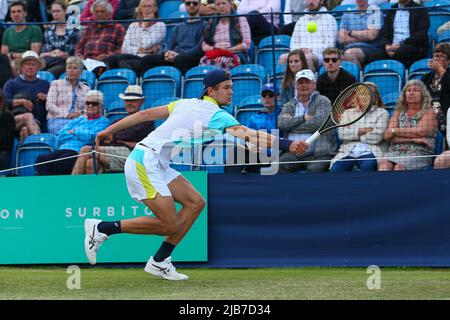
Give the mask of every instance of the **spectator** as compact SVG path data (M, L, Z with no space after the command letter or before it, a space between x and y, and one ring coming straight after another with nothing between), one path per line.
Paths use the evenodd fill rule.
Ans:
M354 164L361 171L377 171L377 158L381 158L384 152L383 141L383 136L388 124L389 118L388 112L383 107L383 103L380 94L376 85L372 83L366 83L373 89L375 96L374 103L367 113L357 122L348 126L337 128L339 138L341 142L338 152L335 157L331 160L330 168L330 172L337 172L352 171ZM344 123L347 116L351 113L359 112L355 109L351 109L344 112L342 116ZM352 119L356 117L349 115Z
M153 121L147 121L120 131L114 134L113 139L110 143L104 143L100 146L98 151L102 153L97 158L97 169L99 173L106 172L123 172L124 165L127 157L136 144L138 142L144 139L150 132L154 130L154 125ZM125 103L125 108L129 115L133 114L139 111L144 102L144 98L141 87L137 85L131 85L126 88L125 94L119 94L119 96ZM93 157L89 154L79 157L72 171L72 174L89 174L94 173ZM81 148L80 155L92 152L92 146L85 146Z
M115 12L114 16L114 20L130 20L135 18L137 11L138 13L138 8L137 8L140 2L140 0L120 0L119 4L116 11Z
M56 24L47 25L44 34L44 43L42 49L41 57L45 59L46 65L46 70L53 73L57 79L64 71L65 67L65 59L69 56L73 56L75 53L75 49L80 37L80 30L76 28L68 28L66 24L66 19L67 5L61 0L56 0L51 6L51 11L53 20Z
M9 59L7 55L0 53L0 89L3 88L3 87L6 82L6 81L10 79L12 75L11 65Z
M16 123L16 128L20 133L21 140L30 135L40 133L41 131L45 132L47 128L46 119L46 111L45 106L47 95L50 85L48 81L39 79L37 77L38 70L45 67L45 61L41 58L39 58L37 53L33 51L26 51L18 62L17 69L21 71L20 77L8 80L4 86L4 94L7 100L7 105L15 117Z
M390 143L388 151L384 157L387 158L379 162L379 171L400 170L411 170L420 169L432 165L432 160L431 155L433 155L435 146L435 138L437 126L436 116L431 107L431 98L429 92L421 80L411 80L406 83L399 99L397 108L394 112L390 120L389 125L384 135L384 139Z
M205 30L205 38L202 44L202 50L207 54L200 59L200 65L214 65L219 64L222 69L229 71L236 65L248 63L249 58L247 53L251 45L251 32L247 20L243 17L224 17L222 18L211 18ZM222 15L227 16L235 14L231 0L215 0L215 5L218 11L218 15Z
M328 116L331 109L331 104L328 98L319 94L316 90L316 78L314 72L308 69L299 71L296 75L296 80L297 96L284 105L281 113L278 118L278 125L279 129L286 133L288 139L295 140L305 140L313 134L318 129ZM280 167L279 172L284 173L295 172L301 169L312 172L326 171L329 165L327 161L332 159L336 150L335 134L331 131L322 134L320 138L310 145L307 152L300 156L290 152L283 153L280 157ZM281 162L294 162L297 161L313 161L306 163L288 163L284 164ZM316 162L312 160L320 160Z
M198 65L200 59L203 53L201 46L204 38L204 32L206 24L203 20L199 19L199 0L190 0L187 8L189 16L188 20L175 26L172 31L168 43L164 43L162 54L153 54L147 55L142 58L142 64L143 72L156 66L167 65L175 66L184 74L191 68Z
M5 97L0 88L0 170L4 170L9 168L10 166L11 153L13 146L15 135L15 120L13 115L7 110Z
M330 14L322 13L327 11L325 7L322 7L323 0L307 0L307 8L305 12L309 13L304 15L297 21L292 35L291 44L291 50L300 49L305 53L309 69L315 71L323 63L322 58L322 52L329 47L335 47L337 38L337 23L334 17ZM311 22L315 22L318 30L313 33L308 32L307 25ZM283 55L281 59L285 57Z
M433 51L433 58L429 61L429 66L432 70L431 72L423 76L422 80L431 94L432 104L432 108L437 115L438 121L438 127L444 137L445 136L447 119L446 120L447 111L450 106L450 73L449 69L450 57L450 43L438 43Z
M261 0L257 1L251 0L241 0L237 10L238 14L249 14L247 17L248 22L252 31L252 39L256 46L259 42L263 38L272 34L272 24L270 12L272 11L276 13L281 11L281 4L280 0ZM274 13L273 18L273 24L274 32L278 34L279 22L279 15ZM262 13L267 13L263 16Z
M386 15L383 26L381 30L381 35L377 50L370 54L368 58L368 62L380 59L394 59L403 63L407 69L412 63L422 58L426 57L428 49L428 30L430 23L428 12L423 6L417 4L411 0L399 0L398 4L393 5L392 8L401 10L389 10ZM404 8L407 10L402 10Z
M287 35L292 36L293 31L296 23L303 15L298 13L303 13L306 8L306 0L286 0L285 3L284 16L283 14L284 24L282 28L282 33Z
M38 26L32 25L25 25L20 23L25 23L25 18L27 13L25 4L20 1L15 1L10 6L10 14L12 20L16 25L7 29L6 30L3 36L1 49L1 53L6 55L10 58L11 66L14 75L18 75L20 71L15 69L15 62L22 57L22 54L26 51L31 50L37 53L39 53L41 49L43 38L42 32Z
M450 151L446 150L448 151L445 151L436 158L434 162L434 168L437 169L445 169L450 168ZM450 146L450 107L447 111L446 120L447 118L446 131L446 138L447 146Z
M341 54L338 48L326 48L323 53L323 59L326 72L320 75L317 82L317 89L320 93L322 95L326 96L331 101L332 105L340 93L340 92L352 84L356 82L356 80L353 75L348 72L341 67Z
M107 23L90 23L83 32L81 39L76 48L75 54L83 59L89 58L101 61L112 55L120 53L125 34L125 28L120 24L115 24L112 22ZM107 0L96 0L90 7L90 9L94 15L96 21L110 21L112 18L112 6Z
M105 129L109 124L109 120L101 115L103 106L103 95L100 91L92 90L87 93L86 102L86 116L81 116L72 120L65 126L61 130L58 135L58 150L50 153L38 156L36 163L53 161L48 163L35 166L37 175L57 175L70 174L76 161L76 157L79 153L81 148L85 145L92 144L95 139L97 133ZM72 157L64 160L54 161L67 157Z
M71 120L76 118L83 114L85 109L85 105L86 95L89 90L89 86L79 80L81 74L83 69L83 62L81 58L77 57L69 57L66 61L66 78L52 81L48 93L46 107L47 111L48 127L49 133L56 134Z
M278 89L276 92L272 83L268 83L263 86L261 94L264 110L250 117L248 127L257 130L267 130L269 134L273 129L277 129L277 120L280 110L277 106L276 99L279 94Z
M290 51L287 57L287 63L285 75L281 83L281 90L280 105L284 105L286 103L291 99L295 97L296 86L295 83L295 76L299 70L308 69L305 55L302 50L297 49Z
M88 0L88 1L82 12L80 17L80 21L84 22L86 21L111 20L115 13L118 8L120 0L107 0L101 1L108 3L111 7L110 11L110 15L108 19L101 19L97 18L93 9L94 5L98 0Z
M159 54L166 34L166 25L162 22L153 20L151 21L141 21L132 23L127 30L122 47L122 53L108 57L105 61L109 69L118 68L126 68L133 69L136 73L141 74L143 70L141 66L141 58L148 54ZM152 19L159 18L158 5L156 0L140 0L139 5L136 10L137 14L137 19Z
M199 15L201 16L205 16L216 15L217 11L214 5L214 0L201 0L200 4L200 8ZM182 0L182 2L179 7L179 11L183 12L187 12L185 1L186 0ZM233 5L236 9L238 1L233 1Z
M371 52L372 50L377 49L378 40L382 23L382 14L369 13L367 12L369 5L368 0L356 0L357 7L356 9L360 11L356 13L345 13L342 17L338 38L340 45L343 46L344 55L344 59L359 65L360 70L365 63L366 58ZM379 21L374 20L379 18Z

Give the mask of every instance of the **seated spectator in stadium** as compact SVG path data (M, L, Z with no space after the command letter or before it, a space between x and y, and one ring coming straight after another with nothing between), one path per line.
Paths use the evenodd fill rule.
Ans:
M330 167L330 172L340 172L351 171L355 165L361 171L377 171L377 158L381 158L384 153L383 136L388 124L389 118L388 112L383 107L383 102L376 85L372 83L365 83L373 89L375 95L375 99L373 104L369 111L358 121L351 125L343 127L337 129L339 139L341 143L337 155L331 160ZM349 113L359 112L353 108L344 112L342 116L344 119L350 115ZM352 119L356 116L351 116Z
M66 16L67 6L63 0L57 0L51 5L51 10L53 21L51 21L59 24L53 24L47 25L44 34L44 42L40 56L45 59L46 65L46 70L53 73L57 79L64 71L66 58L75 54L75 49L81 34L80 30L76 28L68 28L66 24Z
M267 14L263 15L262 13L269 13L272 11L276 13L281 11L281 0L261 0L257 1L251 0L241 0L239 5L237 9L238 14L247 15L246 17L250 26L252 35L252 39L255 45L258 45L259 41L264 38L272 34L272 26L271 15ZM279 22L279 15L274 13L273 18L273 22L274 32L278 34Z
M447 111L450 106L450 72L449 68L450 60L450 43L438 43L433 51L433 57L428 64L432 71L422 77L422 80L431 94L432 104L432 108L437 115L438 121L438 128L441 132L443 136L445 136L447 119L446 120Z
M278 128L286 134L288 139L295 140L305 140L313 134L318 129L328 116L331 109L331 104L328 98L319 94L316 90L316 76L312 70L306 69L299 71L296 75L296 80L297 96L284 105L278 119ZM279 173L295 172L301 169L311 172L327 171L329 163L322 160L331 160L336 152L336 142L334 133L330 130L320 136L320 138L310 145L307 152L299 156L290 152L283 153L280 157L280 163ZM308 161L321 160L317 162L299 163L289 163L283 164L283 162Z
M83 61L81 58L73 56L66 59L66 78L52 81L48 93L46 107L47 111L48 133L57 134L69 121L78 117L84 113L85 107L86 94L90 89L88 85L79 81L79 79L83 69Z
M157 21L140 21L138 22L133 22L127 29L122 47L122 53L108 57L105 61L109 69L118 68L128 68L134 70L137 74L142 74L141 59L142 57L149 54L159 54L166 34L166 26L163 22ZM140 0L139 5L136 9L137 15L136 19L150 19L159 18L159 16L157 0Z
M119 4L113 16L114 20L130 20L135 18L137 12L137 8L140 2L140 0L120 0Z
M297 21L292 35L290 48L291 50L300 49L304 51L308 64L308 68L314 71L323 63L322 58L322 53L327 47L336 47L337 35L337 23L334 17L330 14L321 13L327 11L326 7L322 7L323 0L307 0L307 9L304 11L309 13L304 15ZM307 26L309 22L315 22L317 26L317 30L312 33L307 31ZM284 62L285 55L280 56L280 62Z
M17 63L17 69L21 70L20 77L8 80L5 84L3 89L7 102L8 107L15 117L17 131L19 131L22 140L29 135L45 132L47 128L46 117L46 112L45 105L50 84L48 81L37 78L37 74L39 70L45 67L45 61L41 58L39 58L37 53L33 51L26 51L21 59Z
M50 153L37 156L36 163L46 162L63 158L72 157L67 159L39 165L35 166L37 175L56 175L71 174L75 162L80 151L83 146L92 144L95 140L96 134L104 129L109 125L109 121L106 117L102 116L103 100L103 95L100 91L92 90L87 93L86 102L86 115L73 119L62 128L58 135L58 150Z
M251 32L246 17L224 17L222 18L211 18L205 30L204 40L202 44L202 49L206 54L200 59L200 65L220 65L221 68L228 71L240 64L245 64L249 62L248 51L251 45ZM215 0L215 5L218 11L218 14L227 16L236 14L233 9L231 0Z
M279 114L281 110L277 106L277 102L276 98L280 95L277 89L276 92L272 83L268 83L263 86L261 93L264 110L250 117L248 127L257 130L266 130L270 133L272 129L277 129L277 119Z
M341 67L341 54L339 49L335 48L326 48L323 53L323 59L326 72L322 74L318 77L317 84L317 89L320 93L322 95L326 96L331 101L332 105L340 93L346 88L352 84L356 82L356 80L352 74L342 68Z
M113 139L110 143L102 143L98 151L105 154L101 154L96 158L97 164L97 173L108 172L123 172L124 165L127 157L137 143L146 137L150 132L154 130L154 121L147 121L120 131L114 134ZM137 85L129 85L124 94L118 95L125 103L125 108L129 115L133 114L139 111L144 102L144 98L141 87ZM94 166L92 154L78 157L71 174L89 174L94 173ZM92 147L88 145L81 148L80 155L92 152Z
M450 168L450 151L448 150L446 151L445 151L437 157L434 161L434 168L437 169L445 169ZM447 118L446 131L446 140L447 146L450 146L450 107L447 111L446 120Z
M295 83L295 76L299 70L308 69L305 55L302 50L297 49L290 51L287 57L287 63L285 75L281 83L281 94L279 102L280 105L283 105L293 98L295 97L296 86Z
M378 45L378 40L382 23L382 14L379 15L379 21L376 21L377 17L376 14L367 12L369 5L368 0L356 0L357 8L355 9L361 11L354 13L345 13L342 17L338 37L339 44L343 47L344 59L359 65L360 70L365 63L366 59L373 49L377 49Z
M283 19L284 19L284 24L282 27L281 33L287 35L292 36L293 31L296 23L303 15L298 13L303 13L306 8L306 0L286 0L285 3Z
M389 10L384 19L384 23L381 32L380 40L378 44L378 50L374 51L368 57L368 62L383 59L394 59L402 62L407 69L416 61L426 57L428 49L428 31L430 23L429 17L427 9L411 0L399 0L398 4L392 5L392 9L412 8L412 10Z
M84 30L81 39L76 48L75 54L83 59L87 59L88 58L101 61L105 60L108 57L120 53L125 34L125 29L122 24L112 23L90 23ZM110 21L112 18L112 6L107 0L96 0L90 7L90 9L94 15L96 21Z
M92 21L101 20L96 17L94 12L92 8L97 1L100 1L98 0L88 0L88 1L82 12L80 17L80 21L84 22L87 21ZM108 19L100 19L103 20L111 20L115 13L118 8L120 0L105 0L110 6L111 8L110 15Z
M15 128L16 126L14 117L7 109L6 104L6 100L1 89L0 90L0 170L4 170L9 168L10 166L11 153L13 146L15 135ZM2 175L0 172L0 176Z
M22 55L25 51L32 50L39 54L41 49L43 38L42 32L38 26L34 25L28 25L18 24L6 29L3 35L1 50L1 53L6 55L9 57L11 64L11 69L16 77L21 70L16 70L15 62L22 57ZM13 23L25 23L25 18L27 15L26 7L24 3L20 1L15 1L10 6L10 15Z
M385 159L379 161L379 171L402 170L414 170L423 168L432 165L432 155L434 154L437 125L436 116L431 106L431 98L429 92L421 80L410 80L405 85L400 96L397 107L390 120L389 125L384 134L384 139L390 143L387 153L384 155Z
M214 5L214 0L201 0L200 3L200 8L199 15L201 16L205 16L216 15L217 11ZM187 11L185 1L186 3L186 0L182 0L182 2L179 7L179 11L181 12L185 12ZM238 2L237 0L233 1L233 4L236 10Z
M161 54L153 54L147 55L142 58L142 64L143 72L151 68L158 66L168 65L176 67L184 74L193 67L198 65L200 59L203 54L201 46L204 39L204 31L207 24L201 19L199 19L199 0L190 0L187 8L189 16L188 20L175 26L172 31L168 42L163 44L163 49Z

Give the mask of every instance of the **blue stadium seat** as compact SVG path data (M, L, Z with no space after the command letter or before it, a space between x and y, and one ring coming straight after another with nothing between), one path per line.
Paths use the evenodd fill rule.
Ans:
M242 125L248 126L250 118L254 115L265 109L264 108L261 95L251 95L253 96L248 96L242 99L239 104L235 106L235 117L239 123L244 124Z
M16 167L18 167L35 164L36 158L40 155L55 151L57 149L58 141L57 136L52 134L46 133L31 135L24 139L24 141L18 146L16 156ZM16 173L21 176L33 176L35 172L34 166L26 168L18 169Z
M45 80L51 83L52 81L56 79L54 75L50 72L49 71L39 70L37 74L37 78L42 79L40 80Z
M385 108L388 112L389 116L391 116L397 105L397 103L399 96L399 92L392 92L384 96L382 96L383 104Z
M428 32L430 37L433 41L437 39L438 34L437 33L437 29L445 23L449 21L450 21L450 11L448 12L430 12L429 15L430 21L429 32Z
M90 71L86 70L83 70L80 76L80 81L87 84L91 89L94 89L95 87L96 81L96 77L94 73ZM65 72L58 78L61 79L66 79L66 74Z
M232 107L239 103L241 99L247 96L252 95L260 95L263 84L266 82L267 77L265 69L261 66L256 64L245 64L233 68L230 72L233 83L233 92Z
M141 108L141 110L170 104L172 102L181 99L177 97L167 97L161 99L150 101L152 100L145 100L149 102L144 102L144 104ZM154 122L155 128L159 126L163 123L165 119L161 119L159 120L155 120Z
M120 100L113 103L105 108L104 113L105 111L105 115L110 121L110 123L113 123L123 118L128 115L128 113L125 108L124 105L124 101Z
M427 73L431 72L431 68L428 65L428 64L430 60L429 58L424 58L426 59L421 59L412 64L410 68L409 67L408 79L411 80L416 79L421 80L422 76Z
M16 156L18 148L20 143L18 138L14 138L13 145L11 152L11 154L9 168L14 168L16 165ZM4 173L4 175L9 175L14 173L11 171L9 172Z
M275 35L273 41L274 39L272 46L272 36L266 37L259 42L256 52L256 63L263 66L268 74L273 74L273 54L275 57L275 65L277 65L280 55L290 52L290 45L291 37L286 35Z
M212 70L220 68L216 66L200 66L194 67L187 71L184 78L182 89L182 98L197 98L201 95L203 86L203 79L206 73Z
M179 0L161 0L163 1L159 1L159 14L161 19L169 18L170 14L170 13L174 12L179 11L179 7L182 2Z
M425 8L426 7L429 13L440 12L450 12L450 1L448 0L433 0L422 3Z
M400 92L405 82L405 66L401 62L394 60L378 60L370 63L364 68L362 80L364 82L373 82L377 85L379 90L382 97L389 93L394 92Z
M115 102L120 101L119 94L124 93L128 85L132 85L136 84L136 76L135 72L129 69L118 68L108 70L101 74L97 82L97 90L101 91L104 95L104 103L105 107L111 105Z
M284 78L286 70L286 64L282 64L284 65L277 65L276 68L275 73L275 77L273 74L269 74L269 78L268 81L275 84L274 85L281 93L281 83Z
M171 66L161 66L147 70L143 76L142 81L142 85L143 93L147 100L152 101L157 100L161 98L172 97L180 96L181 88L181 83L182 75L180 71L176 68Z
M438 130L437 129L436 138L436 143L434 153L436 155L440 155L443 151L444 153L445 148L444 143L444 139L442 133Z
M330 13L334 16L339 26L341 20L343 15L348 11L357 10L356 5L350 4L348 5L338 5L332 9Z
M450 30L447 30L442 32L438 33L436 39L436 44L439 43L446 42L450 43Z

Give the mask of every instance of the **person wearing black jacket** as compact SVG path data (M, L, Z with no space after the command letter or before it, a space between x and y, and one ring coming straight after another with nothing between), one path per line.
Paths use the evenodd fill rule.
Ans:
M8 169L10 166L9 164L15 136L15 126L16 126L14 117L11 113L7 111L6 104L6 100L0 88L0 170ZM0 173L0 176L5 174Z
M370 54L368 58L369 62L381 59L394 59L402 62L407 69L411 64L420 59L426 57L428 49L428 32L430 21L427 10L422 6L417 4L411 0L399 0L398 4L393 5L391 9L400 9L405 8L408 10L389 10L385 18L379 43L380 51Z
M444 137L446 136L447 112L450 106L450 73L449 69L450 59L450 43L440 43L433 49L433 57L428 64L432 71L422 77L422 79L429 91L432 99L432 106L437 115L439 128Z
M136 9L139 4L140 0L120 0L120 2L114 16L114 20L129 20L134 18L136 14Z

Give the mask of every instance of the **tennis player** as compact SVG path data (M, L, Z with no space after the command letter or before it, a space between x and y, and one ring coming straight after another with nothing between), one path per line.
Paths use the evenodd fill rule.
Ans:
M205 206L205 201L199 193L181 174L169 166L172 148L178 144L173 133L180 129L190 133L192 138L197 139L199 123L201 124L201 139L225 132L242 139L247 139L251 144L269 148L278 143L280 149L300 154L306 152L307 146L303 141L292 141L279 138L261 131L252 130L238 123L234 117L219 107L223 105L230 105L233 92L233 86L229 73L222 70L213 70L206 74L203 81L203 93L199 99L182 99L167 105L140 111L123 119L97 134L96 145L103 141L109 142L115 132L142 122L168 118L160 126L134 147L125 164L125 173L128 190L132 198L143 203L153 212L156 217L145 216L119 221L107 222L95 219L85 219L85 250L90 263L94 266L99 247L109 236L120 233L161 235L166 237L157 253L149 258L144 270L153 275L170 280L187 280L188 276L177 272L171 261L171 254L177 244L181 241ZM182 209L176 213L175 202L181 203Z

